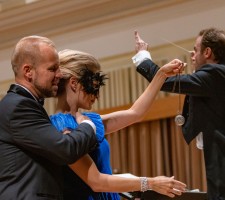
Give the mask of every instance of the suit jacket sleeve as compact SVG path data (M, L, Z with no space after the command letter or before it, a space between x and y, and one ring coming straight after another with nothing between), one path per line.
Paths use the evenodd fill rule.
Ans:
M214 95L225 96L224 92L225 91L221 92L220 87L215 87L215 82L224 82L221 79L225 78L225 72L224 67L223 65L215 64L207 64L203 66L193 74L186 74L180 75L180 93L183 94L197 96L205 96ZM143 62L138 66L137 67L137 71L142 75L149 81L151 82L154 76L158 70L159 68L156 64L149 59ZM167 78L161 89L163 91L170 92L179 93L178 75L173 77L171 77ZM223 74L222 76L220 75Z
M19 147L32 153L45 157L50 160L58 164L69 164L74 162L81 157L96 147L97 143L96 137L93 128L89 124L85 123L80 124L77 129L76 129L69 134L63 134L57 131L50 121L47 114L41 105L40 105L33 100L26 98L16 100L15 106L12 106L6 111L13 114L9 115L9 122L10 132L12 133L11 138L14 143ZM13 105L12 101L9 105Z

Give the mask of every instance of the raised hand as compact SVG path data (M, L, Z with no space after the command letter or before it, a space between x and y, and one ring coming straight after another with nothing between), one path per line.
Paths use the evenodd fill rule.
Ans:
M136 53L137 53L142 50L147 50L148 48L148 43L144 42L141 38L138 32L139 31L136 31L134 32L135 36L135 49Z

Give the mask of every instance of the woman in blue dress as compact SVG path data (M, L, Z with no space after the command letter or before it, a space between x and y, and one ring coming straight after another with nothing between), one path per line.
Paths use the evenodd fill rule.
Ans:
M141 120L148 111L156 95L167 76L176 74L183 69L182 61L177 60L173 60L158 71L153 80L149 85L144 92L128 110L123 110L103 115L95 113L87 112L82 114L92 120L96 127L96 134L98 139L99 145L96 150L81 158L75 163L64 167L64 200L71 200L77 199L86 200L119 200L120 198L117 192L140 191L151 189L162 194L172 197L179 195L185 190L186 185L176 180L172 177L159 176L151 178L143 177L131 177L133 178L121 177L112 175L110 164L110 159L109 144L105 138L105 134L112 133ZM50 119L57 129L65 134L69 134L70 130L75 129L78 123L74 117L80 108L86 110L90 110L95 101L98 97L100 87L104 85L106 77L100 70L100 64L92 55L82 52L67 49L59 52L60 68L63 77L59 85L58 91L57 114L50 116Z

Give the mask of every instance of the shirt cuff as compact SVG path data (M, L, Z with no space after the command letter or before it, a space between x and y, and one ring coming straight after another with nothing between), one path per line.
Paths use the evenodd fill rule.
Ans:
M84 120L80 123L87 123L91 126L92 126L93 129L96 135L96 127L94 123L92 121L88 120Z
M136 66L140 65L144 60L148 59L152 60L150 52L149 52L145 50L140 50L142 51L139 51L136 55L132 57L133 62L135 65Z

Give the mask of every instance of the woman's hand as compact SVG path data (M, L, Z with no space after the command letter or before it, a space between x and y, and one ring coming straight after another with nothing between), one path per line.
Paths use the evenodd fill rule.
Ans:
M148 182L149 184L149 188L161 194L171 197L175 197L175 195L181 195L185 190L186 186L187 185L183 183L174 179L174 177L156 176L158 177L151 178L150 177Z
M182 61L178 59L175 59L171 61L160 68L159 71L160 71L165 74L166 77L173 76L179 73L183 73L182 72L186 66L187 64L182 62Z

